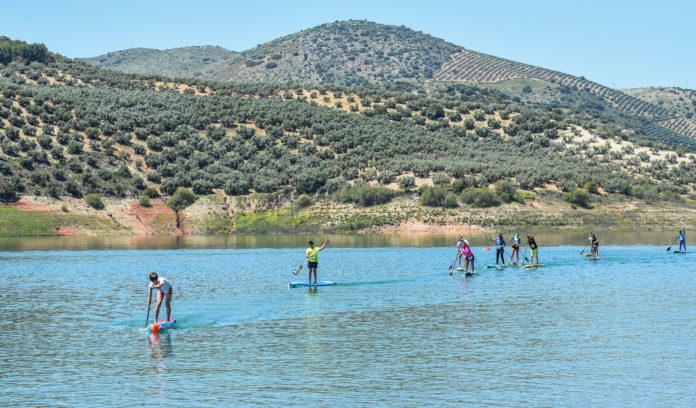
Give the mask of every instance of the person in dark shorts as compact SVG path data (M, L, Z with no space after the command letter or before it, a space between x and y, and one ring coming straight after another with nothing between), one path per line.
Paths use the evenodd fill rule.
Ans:
M520 241L519 232L516 232L515 236L513 236L511 240L512 242L512 251L511 253L510 264L519 264L519 255ZM515 257L516 255L516 260L517 261L513 262L513 257Z
M315 248L313 241L309 241L309 247L306 251L306 258L308 258L309 282L309 284L312 284L312 273L314 276L314 284L318 283L317 282L317 278L318 256L318 252L324 249L327 245L329 241L328 240L319 248Z

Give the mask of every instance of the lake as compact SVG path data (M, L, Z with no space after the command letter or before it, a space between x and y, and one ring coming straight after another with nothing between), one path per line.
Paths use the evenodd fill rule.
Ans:
M515 406L589 406L696 407L696 299L693 295L696 254L673 254L665 250L674 235L667 234L665 245L601 246L602 261L592 263L579 254L583 246L545 246L539 238L542 269L484 268L494 261L494 252L475 247L477 274L471 277L447 274L455 253L451 246L385 246L349 240L320 252L319 280L335 280L338 286L288 289L288 281L307 279L306 267L295 277L291 271L304 261L302 242L268 236L259 249L248 238L216 245L184 241L139 243L148 249L93 249L134 247L127 242L80 243L53 239L52 250L22 250L39 244L5 244L0 255L0 382L0 406L180 406L203 407L236 406ZM152 270L169 279L174 287L173 316L179 320L178 328L155 336L145 329L148 278Z

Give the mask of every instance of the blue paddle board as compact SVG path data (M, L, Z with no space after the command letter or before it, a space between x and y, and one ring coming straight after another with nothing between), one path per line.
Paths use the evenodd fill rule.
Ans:
M523 268L534 268L543 267L546 265L540 264L537 265L531 264L527 265L524 265Z
M678 254L684 254L689 252L686 251L674 250L673 253Z
M157 324L152 324L148 326L149 330L155 332L161 331L174 328L176 325L177 321L174 319L169 318L171 319L167 320L161 318Z
M336 282L328 281L322 281L317 283L297 282L292 282L287 285L291 288L302 287L310 287L329 286L336 285Z
M586 258L590 261L598 261L602 259L601 257L588 257L590 258Z

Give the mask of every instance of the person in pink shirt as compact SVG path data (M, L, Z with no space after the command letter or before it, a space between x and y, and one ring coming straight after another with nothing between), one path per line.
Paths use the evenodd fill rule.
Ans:
M471 269L472 267L471 273L474 273L474 258L475 258L467 240L464 238L461 250L461 254L464 258L465 262L464 270L465 274L468 273L469 263L471 263ZM450 274L451 276L453 272L451 270Z

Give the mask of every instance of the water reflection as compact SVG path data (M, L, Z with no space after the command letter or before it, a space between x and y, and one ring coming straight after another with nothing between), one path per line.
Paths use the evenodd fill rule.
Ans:
M160 375L164 372L164 360L172 355L171 333L169 332L162 333L156 332L151 332L148 337L148 339L150 350L150 356L153 363L151 369L155 374Z
M243 235L221 236L125 236L103 237L86 236L68 237L0 237L0 251L104 250L111 249L179 249L276 248L303 248L308 240L330 239L332 247L432 247L455 246L459 234L422 234L400 235L370 234L346 235L327 235L318 233L311 235ZM672 230L664 231L595 231L603 245L669 245L677 234ZM532 232L540 246L585 245L589 230L573 232L563 231L539 232L531 231L520 231L521 235ZM488 246L490 233L465 234L472 246ZM500 231L506 236L514 234L513 230L504 229Z

